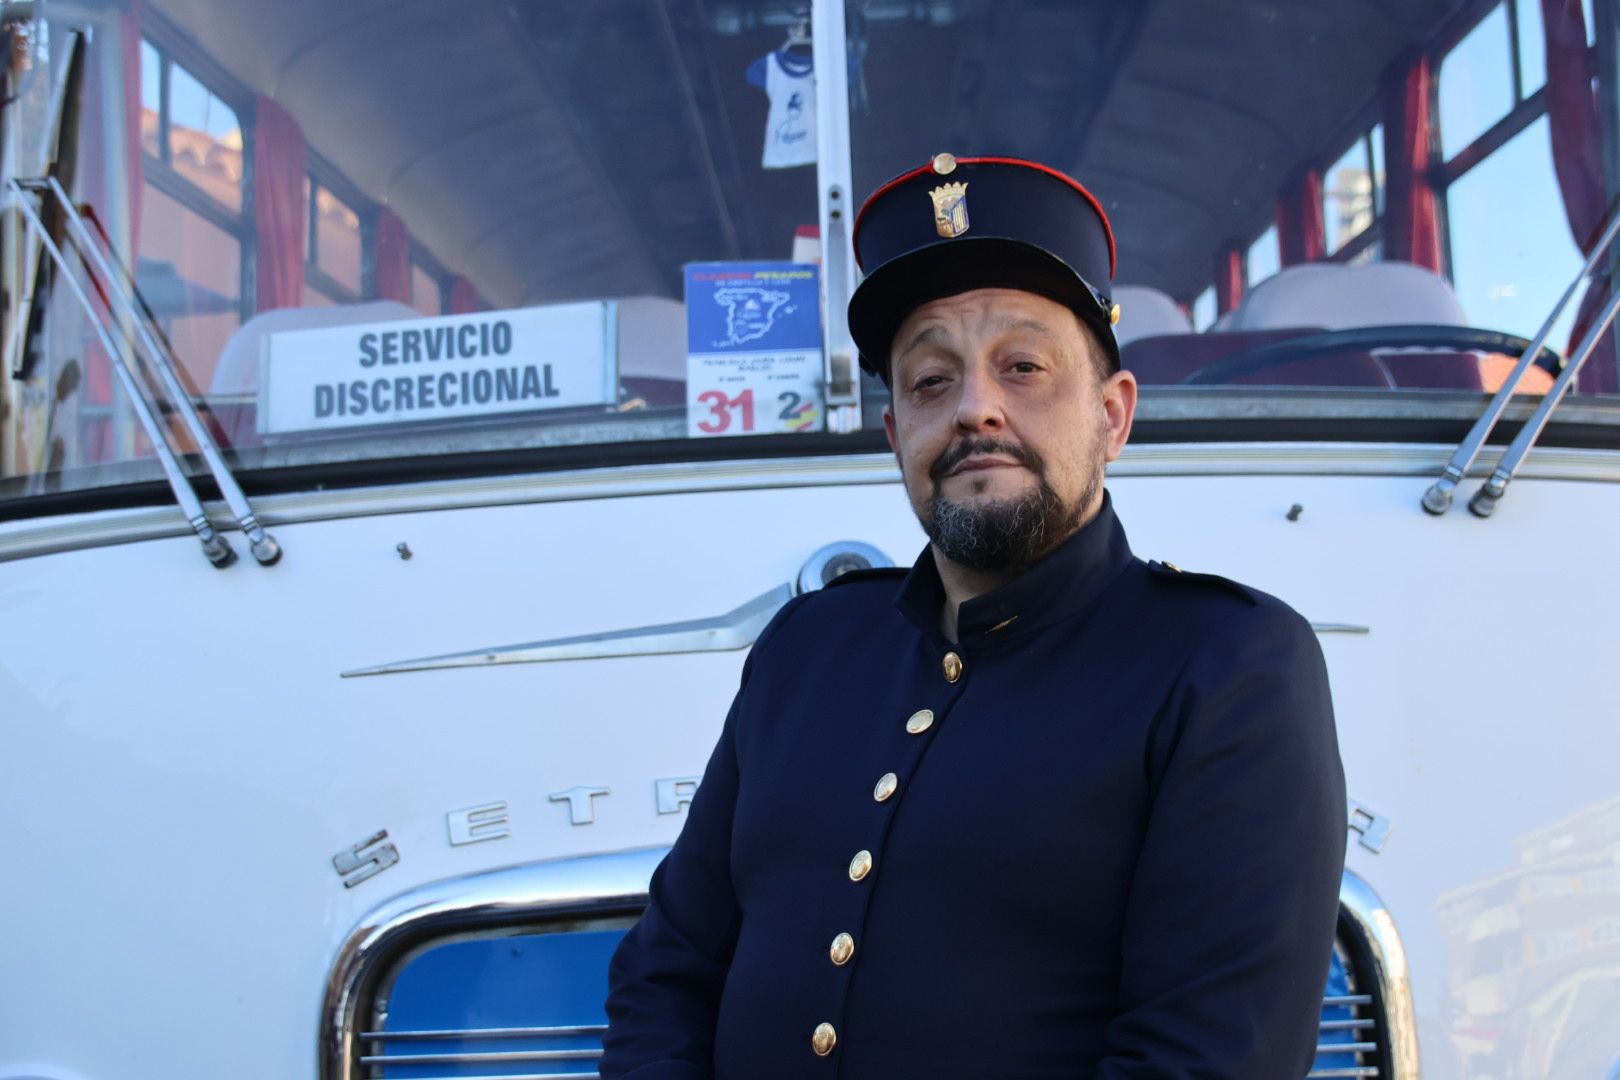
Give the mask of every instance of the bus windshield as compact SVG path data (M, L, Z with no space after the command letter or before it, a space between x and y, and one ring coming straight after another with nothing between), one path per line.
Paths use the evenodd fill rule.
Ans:
M0 517L160 482L153 431L199 474L197 427L184 424L178 389L245 485L262 489L515 469L880 449L884 386L850 367L842 309L852 280L847 221L866 192L941 153L1028 157L1074 175L1102 201L1118 238L1118 341L1144 389L1138 440L1362 439L1454 442L1497 390L1583 264L1620 189L1614 0L1431 0L1114 4L1083 0L846 0L633 0L366 7L217 0L51 0L7 5L2 220L0 224ZM1584 445L1620 446L1620 370L1612 334L1597 340L1563 407ZM1560 315L1519 393L1545 393L1595 321L1609 290L1608 257Z

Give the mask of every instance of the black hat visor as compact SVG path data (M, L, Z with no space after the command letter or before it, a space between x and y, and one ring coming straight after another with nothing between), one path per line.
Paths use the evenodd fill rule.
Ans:
M1004 237L982 236L946 240L902 254L881 265L860 283L849 304L849 326L864 368L889 382L889 356L898 327L914 309L931 301L983 288L1011 288L1042 296L1069 307L1095 333L1109 356L1112 370L1119 369L1119 353L1104 299L1062 259L1035 244Z

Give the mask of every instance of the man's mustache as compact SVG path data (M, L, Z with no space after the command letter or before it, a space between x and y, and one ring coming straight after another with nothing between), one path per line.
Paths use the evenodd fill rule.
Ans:
M929 469L929 477L937 483L969 457L978 454L993 454L1011 458L1038 476L1044 475L1044 462L1038 454L1020 445L988 438L968 438L956 443L943 452Z

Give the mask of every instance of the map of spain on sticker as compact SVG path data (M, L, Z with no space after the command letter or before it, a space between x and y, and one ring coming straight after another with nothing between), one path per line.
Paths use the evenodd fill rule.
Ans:
M697 263L686 266L688 436L695 437L806 432L824 429L823 379L818 268L815 264L777 263Z

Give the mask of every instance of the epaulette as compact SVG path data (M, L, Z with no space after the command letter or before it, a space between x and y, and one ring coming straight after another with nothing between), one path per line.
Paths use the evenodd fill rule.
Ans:
M845 571L822 587L826 589L863 581L890 581L897 582L903 579L910 571L910 567L871 567Z
M1178 581L1203 583L1221 587L1240 596L1251 604L1257 606L1262 602L1256 591L1231 579L1213 574L1188 572L1168 561L1154 560L1147 563L1148 570L1159 578Z

